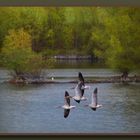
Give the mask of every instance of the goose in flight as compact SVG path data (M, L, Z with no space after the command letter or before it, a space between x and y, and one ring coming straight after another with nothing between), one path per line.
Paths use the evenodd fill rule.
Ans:
M82 86L84 85L80 82L79 81L75 88L74 91L75 89L75 96L71 97L78 103L80 103L80 102L82 98L82 89L83 91Z
M69 94L66 90L65 93L65 97L64 98L65 104L61 107L64 108L64 118L67 118L70 112L70 109L75 108L75 106L71 106L70 104L70 100L71 96L69 96Z
M92 110L97 111L95 110L103 105L99 104L98 105L98 100L97 95L98 89L96 87L94 91L92 94L91 100L91 104L88 105Z
M85 89L89 89L90 87L89 86L85 86L85 84L83 76L81 72L79 72L78 76L79 80L77 85L76 86L74 90L75 90L75 96L71 97L77 102L80 103L80 101L85 100L87 100L87 98L83 96L84 94Z

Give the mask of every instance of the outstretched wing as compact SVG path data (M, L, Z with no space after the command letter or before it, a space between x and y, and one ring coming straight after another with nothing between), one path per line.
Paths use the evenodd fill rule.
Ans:
M98 102L97 94L98 90L96 87L92 95L92 104L94 104L94 106L97 106Z
M82 86L85 86L85 84L83 76L81 72L79 72L78 76L80 83L81 81ZM84 94L84 90L86 89L81 89L82 93L81 91L83 97Z
M83 76L81 72L78 73L79 81L83 82L84 85L84 80Z
M64 109L64 118L67 118L70 112L70 109Z
M69 94L66 90L65 92L65 97L64 101L65 99L65 104L69 106L70 106L70 101Z

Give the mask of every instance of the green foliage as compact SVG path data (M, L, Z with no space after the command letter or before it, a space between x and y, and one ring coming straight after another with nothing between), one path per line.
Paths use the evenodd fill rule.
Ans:
M140 8L132 8L124 7L120 8L90 7L1 7L0 10L0 51L6 49L8 45L7 53L11 51L12 45L14 47L23 45L25 49L26 45L29 46L27 50L23 50L27 53L32 52L30 51L38 52L44 57L60 54L71 54L92 55L102 60L106 63L111 67L118 70L123 71L129 71L137 69L140 70L139 60L140 62L140 54L139 56L140 48L140 30L139 26L140 20ZM27 37L22 42L22 37L20 39L19 36L18 29L21 29L30 35L29 40L27 35L22 35ZM12 66L14 70L19 64L13 62ZM21 55L13 56L20 60ZM18 49L13 52L17 53ZM9 33L14 31L16 33Z
M31 37L29 33L22 29L17 29L19 30L9 30L9 33L5 38L3 45L2 52L2 56L3 64L8 68L14 70L17 75L29 72L29 73L34 75L40 72L42 67L42 59L41 55L37 54L36 53L32 51L31 46Z
M44 8L36 7L26 7L20 8L22 7L18 8L17 8L20 14L20 19L19 19L20 21L18 26L20 27L18 28L23 28L29 32L32 37L32 49L37 52L41 50L42 50L42 44L43 40L42 39L42 35L44 31L44 22L46 22L47 18L45 9ZM25 17L27 18L24 18Z
M99 24L93 32L92 37L93 41L95 41L97 46L94 49L94 53L99 57L103 57L108 65L113 68L123 72L127 71L127 72L138 69L139 71L140 66L138 62L140 59L139 53L138 53L140 49L140 40L139 36L140 30L138 24L139 19L140 21L140 16L138 16L138 13L140 13L140 10L136 8L100 8L98 12L98 16ZM100 25L101 28L97 28Z
M113 61L109 63L111 64L110 65L122 71L128 71L138 69L140 68L140 64L138 62L140 61L140 57L138 53L139 51L140 53L140 37L139 39L140 30L138 27L138 23L139 18L135 17L135 15L138 11L140 12L138 9L133 10L135 9L123 8L125 9L118 9L118 12L116 13L114 19L112 16L111 20L113 21L111 21L114 27L110 32L111 36L113 36L115 41L110 41L111 46L112 50L116 50L116 52L111 55ZM132 15L133 19L131 18ZM131 16L130 15L131 13ZM112 51L111 52L112 54ZM114 58L115 57L117 58Z
M2 43L4 39L6 34L7 34L9 30L14 29L18 29L23 28L31 34L32 38L32 48L36 51L40 50L40 47L39 47L41 40L41 38L43 30L44 23L46 20L47 19L46 12L44 9L45 8L33 7L1 7L0 10L0 22L1 26L0 31L0 47L2 47Z

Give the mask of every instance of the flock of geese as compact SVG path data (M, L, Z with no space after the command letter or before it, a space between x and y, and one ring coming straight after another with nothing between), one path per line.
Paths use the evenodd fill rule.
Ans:
M79 80L78 78L78 83L74 89L75 91L75 96L70 96L68 92L69 91L65 91L64 101L65 101L64 105L62 107L64 110L64 118L67 118L69 114L71 108L72 109L76 107L77 106L72 106L70 103L70 98L74 99L77 103L80 103L80 101L88 100L86 99L88 98L84 97L84 93L85 89L89 89L90 87L91 86L86 86L85 83L83 76L81 72L79 72L78 76ZM91 107L90 108L94 111L97 111L95 110L103 105L99 104L98 103L97 96L98 90L96 87L91 95L91 104L85 106Z

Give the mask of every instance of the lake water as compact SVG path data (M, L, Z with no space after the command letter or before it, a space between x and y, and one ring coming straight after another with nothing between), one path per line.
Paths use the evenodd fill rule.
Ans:
M8 71L4 70L0 70L0 133L139 133L140 131L140 83L120 84L106 84L86 84L92 87L85 91L85 95L88 99L87 101L83 101L79 104L72 100L71 101L71 105L75 105L77 107L71 110L68 118L64 118L64 111L62 108L58 108L58 106L62 106L64 103L64 93L66 89L70 94L70 95L74 95L74 90L70 88L73 87L77 84L70 83L35 85L13 85L2 82L10 78L10 77L7 73ZM67 79L77 79L77 74L80 70L85 77L104 76L108 76L117 75L119 74L107 69L99 69L50 69L44 73L51 78L52 76L58 80L65 80L60 77L67 77ZM98 96L99 102L104 106L94 111L84 105L91 103L91 94L97 86L99 90Z

